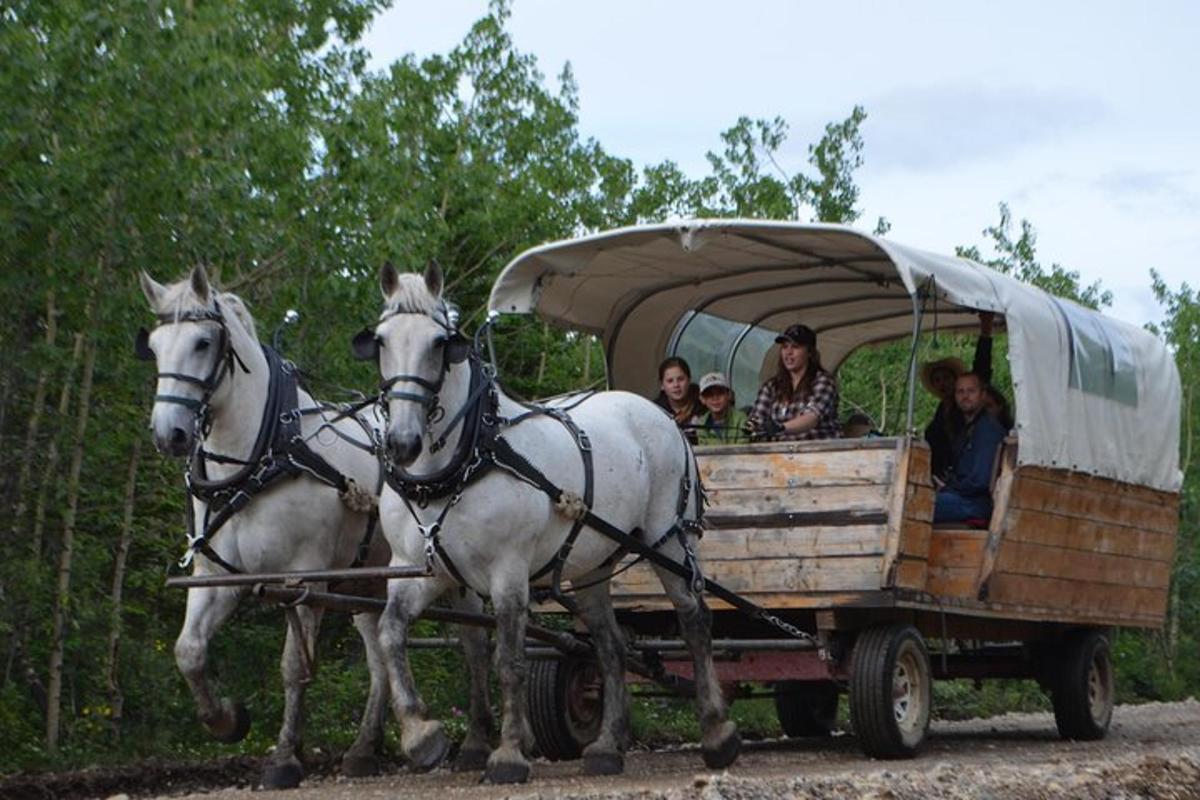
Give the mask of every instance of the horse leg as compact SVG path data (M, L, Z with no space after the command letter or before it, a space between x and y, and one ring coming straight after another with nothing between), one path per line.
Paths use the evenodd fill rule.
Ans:
M728 709L716 677L712 654L711 629L711 614L701 595L691 593L686 580L656 565L654 569L676 610L682 636L693 658L696 698L702 735L702 754L706 765L713 769L721 769L733 763L740 751L741 741L735 725L728 717ZM673 538L660 552L682 564L683 548Z
M494 727L489 688L490 643L487 632L483 627L463 625L458 631L469 679L468 726L466 736L453 765L454 771L478 771L485 768L490 751ZM455 593L454 606L464 611L481 612L483 607L482 600L474 593L468 591L462 594Z
M522 783L529 779L530 766L525 754L532 751L534 742L528 717L526 683L528 669L525 651L525 635L528 607L528 589L526 574L492 590L492 599L497 621L496 667L501 685L503 709L500 746L489 755L483 781L497 784Z
M377 754L382 740L389 692L387 670L379 639L379 613L361 613L354 616L353 621L363 641L370 678L369 693L355 741L342 757L342 774L352 777L360 777L378 774L379 768Z
M304 777L304 769L300 759L303 718L303 701L306 688L314 677L316 640L323 609L302 605L288 610L288 631L281 661L281 671L284 694L283 719L276 746L263 770L261 785L266 789L287 789L296 787Z
M227 698L216 698L207 674L207 659L209 642L236 607L240 594L237 590L226 588L194 588L189 590L184 622L173 649L177 667L185 679L196 703L199 719L214 738L226 743L238 742L246 736L250 725L250 718L244 706Z
M603 683L602 721L599 736L583 750L584 772L591 775L618 774L624 770L623 754L630 739L629 696L625 678L625 643L615 619L607 577L612 573L610 567L602 572L596 571L579 580L585 582L601 581L578 591L575 596L578 610L590 633L596 651Z
M413 771L427 771L437 766L447 755L450 744L439 721L428 719L428 711L415 686L407 655L407 642L411 624L445 588L435 578L391 579L388 590L388 602L379 622L379 638L388 674L393 710L402 729L401 747Z

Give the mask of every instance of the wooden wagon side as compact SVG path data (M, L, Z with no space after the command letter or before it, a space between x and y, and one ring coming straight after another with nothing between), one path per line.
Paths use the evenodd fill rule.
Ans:
M1061 470L1017 465L1017 441L1009 438L1001 452L993 493L996 508L987 530L932 524L935 492L929 472L929 452L924 443L902 437L709 447L697 453L710 504L700 552L707 575L762 605L782 611L875 607L921 609L987 618L1083 625L1160 626L1164 618L1177 522L1179 496ZM640 565L614 578L613 593L619 610L656 611L670 608L649 568ZM726 607L713 599L714 611Z

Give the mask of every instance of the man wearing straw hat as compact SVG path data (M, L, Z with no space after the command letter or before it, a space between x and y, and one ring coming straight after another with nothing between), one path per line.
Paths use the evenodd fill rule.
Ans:
M958 377L968 371L962 361L954 356L923 364L920 373L920 379L926 390L938 397L940 401L934 416L925 430L925 438L931 449L931 473L936 479L944 481L953 461L953 443L965 425L963 415L955 403L955 383ZM980 334L975 351L972 370L985 385L990 384L992 371L992 333L994 314L990 312L980 312Z

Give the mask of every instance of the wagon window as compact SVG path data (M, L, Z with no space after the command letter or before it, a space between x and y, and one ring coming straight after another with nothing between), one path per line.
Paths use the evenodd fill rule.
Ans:
M1102 317L1071 304L1054 299L1055 304L1066 321L1069 337L1069 386L1091 394L1099 395L1130 406L1138 405L1137 368L1131 347L1122 332L1103 322Z
M691 312L682 319L673 336L669 354L683 357L692 369L693 379L697 382L706 372L719 371L726 373L732 382L737 404L743 408L752 403L758 391L763 358L774 343L775 332L703 312Z

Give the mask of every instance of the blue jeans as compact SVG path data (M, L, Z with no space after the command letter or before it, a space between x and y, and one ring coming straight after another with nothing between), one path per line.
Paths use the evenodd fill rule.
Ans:
M960 521L974 518L989 520L992 512L992 502L989 495L970 497L961 495L949 490L937 491L934 516L934 523Z

